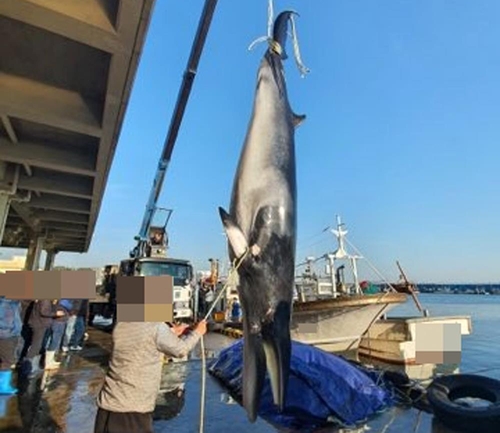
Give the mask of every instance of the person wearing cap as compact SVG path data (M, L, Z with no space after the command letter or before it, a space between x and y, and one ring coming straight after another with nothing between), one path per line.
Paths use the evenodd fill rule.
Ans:
M169 326L162 322L122 322L118 321L113 331L113 348L109 365L109 369L97 400L98 411L95 419L94 433L153 433L153 421L152 416L160 386L162 374L162 359L164 355L180 358L185 356L192 351L200 339L207 332L206 321L200 322L189 332L186 325L177 325Z

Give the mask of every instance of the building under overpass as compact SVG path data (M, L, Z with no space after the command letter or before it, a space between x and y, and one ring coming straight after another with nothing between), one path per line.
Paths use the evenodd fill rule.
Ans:
M27 269L36 269L42 248L48 252L48 269L57 251L86 252L90 245L117 142L152 12L154 0L1 0L0 5L0 184L0 246L28 249Z

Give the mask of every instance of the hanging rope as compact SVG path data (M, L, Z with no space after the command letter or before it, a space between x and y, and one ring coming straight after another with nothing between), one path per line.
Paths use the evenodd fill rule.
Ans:
M204 433L204 409L205 405L206 385L206 362L205 355L204 340L203 335L200 340L200 345L202 360L202 378L201 391L200 414L200 420L199 433Z
M291 14L290 19L292 31L292 39L294 52L294 56L297 66L302 78L310 71L304 64L301 58L296 29L295 18Z
M249 46L248 49L250 51L258 44L262 42L268 41L268 42L272 40L272 33L274 14L273 0L268 0L268 17L267 32L267 36L262 36L253 41Z
M205 407L206 385L206 360L204 342L204 337L202 336L200 340L200 345L202 365L202 378L201 391L200 414L200 420L199 433L203 433L204 429L204 411ZM226 282L213 302L210 307L203 320L207 321L215 307L226 291L228 286L231 284L232 278L248 254L249 250L248 247L243 255L237 260L236 264L231 271L227 278Z
M267 30L268 28L267 34L268 38L271 38L272 36L273 23L274 15L274 11L273 0L268 0L268 23Z

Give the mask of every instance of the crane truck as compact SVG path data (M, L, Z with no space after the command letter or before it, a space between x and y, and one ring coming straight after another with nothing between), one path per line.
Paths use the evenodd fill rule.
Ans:
M174 320L179 321L191 321L194 317L193 295L194 291L193 268L190 261L176 258L171 258L167 256L168 246L168 238L166 228L172 210L159 208L155 211L168 211L167 221L162 225L154 225L148 224L148 237L143 242L140 237L138 244L130 253L130 257L121 261L118 274L126 276L140 276L145 277L152 276L169 275L173 277L173 312Z
M166 228L173 210L157 207L157 203L175 143L197 70L198 65L215 9L218 0L206 0L204 6L180 89L161 156L159 160L154 180L139 233L135 238L137 244L130 252L130 258L121 261L120 265L119 274L129 276L147 276L170 275L174 278L173 308L174 320L190 320L194 318L194 276L192 264L187 260L168 258L167 253L169 244ZM160 216L162 211L166 214L166 218L153 224L153 218Z

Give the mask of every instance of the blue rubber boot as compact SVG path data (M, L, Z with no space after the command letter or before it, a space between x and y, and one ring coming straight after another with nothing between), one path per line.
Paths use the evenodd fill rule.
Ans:
M13 373L11 369L7 370L1 370L0 373L0 395L9 395L17 393L17 389L11 386L12 374Z

